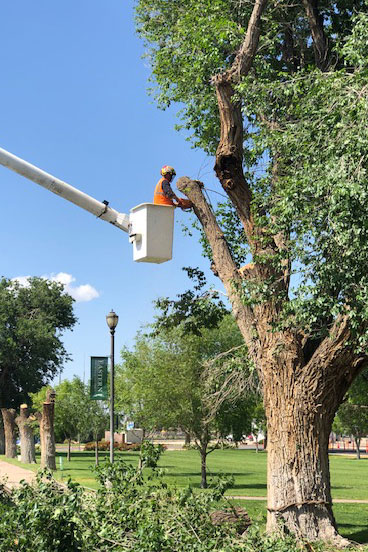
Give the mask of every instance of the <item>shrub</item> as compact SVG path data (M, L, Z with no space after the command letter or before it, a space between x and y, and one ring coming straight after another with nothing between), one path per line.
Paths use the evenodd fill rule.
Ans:
M148 440L142 442L140 450L140 466L145 467L156 468L159 459L161 455L164 451L164 446L160 444L156 446Z
M31 485L24 483L9 496L0 492L0 552L88 552L92 551L107 552L304 552L312 550L319 552L329 549L314 543L313 548L309 545L298 542L291 536L264 536L256 527L252 527L242 536L238 535L239 523L230 523L232 515L222 516L225 523L214 523L211 517L211 510L229 509L229 504L221 497L230 484L226 479L219 480L213 488L203 493L194 492L191 488L179 489L169 488L162 480L159 470L153 468L148 484L143 470L137 469L118 459L112 465L108 462L96 468L97 478L101 484L97 492L87 492L77 484L68 481L66 488L61 488L47 471L40 472L35 483Z

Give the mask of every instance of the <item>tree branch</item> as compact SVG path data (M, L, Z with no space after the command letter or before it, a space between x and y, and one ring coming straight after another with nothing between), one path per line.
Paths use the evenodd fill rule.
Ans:
M323 71L327 70L328 64L328 42L324 32L323 23L323 19L320 14L318 8L318 0L303 0L303 3L308 19L313 41L315 60L317 67Z
M313 392L317 401L328 393L331 397L331 406L339 405L352 382L359 373L367 361L367 356L362 354L358 354L354 352L354 346L351 342L351 333L349 319L348 315L340 315L336 320L331 329L329 336L322 341L303 370L303 385L306 390ZM331 416L335 413L331 411Z
M217 273L223 283L232 306L233 313L244 336L249 350L254 353L255 347L255 341L252 329L256 327L253 312L251 308L243 304L239 290L242 285L242 278L233 259L229 248L223 233L217 222L216 218L205 198L202 192L203 184L187 177L180 177L177 182L177 186L178 190L185 194L194 203L194 211L203 228L212 250L213 258Z
M220 117L221 129L220 141L216 153L215 171L223 188L228 195L234 205L245 230L249 244L254 243L254 224L250 210L251 200L251 191L244 177L243 168L243 120L240 102L234 100L234 90L233 85L239 82L241 77L247 75L252 65L258 46L260 34L260 24L261 16L268 0L256 0L245 37L232 66L228 71L216 75L212 80L216 87L216 91Z

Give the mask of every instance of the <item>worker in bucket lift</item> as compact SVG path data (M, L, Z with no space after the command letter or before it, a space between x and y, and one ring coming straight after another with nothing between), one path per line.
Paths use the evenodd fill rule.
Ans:
M177 197L173 191L171 187L170 183L174 180L176 173L174 168L168 165L164 165L160 172L162 176L156 186L154 193L154 204L173 206L182 208L184 210L189 210L192 206L192 202L186 199Z

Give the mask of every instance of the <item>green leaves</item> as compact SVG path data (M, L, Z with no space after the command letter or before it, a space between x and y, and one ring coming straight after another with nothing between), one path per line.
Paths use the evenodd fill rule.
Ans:
M177 127L189 130L195 145L211 153L215 152L219 131L219 121L216 98L210 81L213 73L229 66L243 33L241 22L232 20L231 7L227 0L187 0L179 2L175 0L168 2L161 0L141 0L137 5L136 14L137 28L147 47L147 57L152 69L153 93L160 107L165 108L174 102L180 104L179 118L183 122ZM244 13L240 19L245 20Z
M44 384L55 376L60 370L64 361L68 356L60 337L64 331L73 327L76 321L73 311L73 299L63 292L63 286L55 282L50 282L41 278L29 278L29 286L22 286L16 282L3 278L0 282L0 405L8 407L15 407L24 402L28 402L29 393L38 391Z
M204 328L210 329L218 327L221 321L228 312L227 308L221 299L219 292L210 289L206 291L207 281L203 272L197 268L185 267L182 269L187 272L188 276L194 283L193 290L190 289L178 295L176 299L162 298L158 299L155 303L156 308L160 312L156 315L154 324L152 324L152 335L157 335L162 331L169 330L173 327L179 328L183 334L193 334L200 337Z
M327 332L329 321L348 306L355 330L360 331L366 318L368 250L368 210L367 206L368 188L368 134L366 121L368 117L368 72L363 62L368 35L365 13L353 18L352 34L346 37L343 47L336 50L336 55L349 67L324 73L310 68L291 74L281 71L276 77L259 79L249 76L239 87L238 91L244 102L244 112L249 118L253 117L258 129L253 134L254 144L270 157L267 176L259 179L255 199L259 209L266 210L269 216L267 227L271 236L280 233L288 237L287 250L292 266L292 281L291 304L286 305L289 314L293 312L292 323L309 331ZM354 61L357 65L354 71L349 64Z
M285 236L285 249L273 258L255 259L262 264L290 262L292 290L278 298L285 305L283 323L319 333L327 332L330 320L348 305L357 330L367 318L366 300L368 293L366 283L368 260L367 165L368 161L367 102L368 79L367 68L367 5L365 1L340 0L333 3L320 3L319 8L329 46L330 70L322 74L315 66L313 43L308 20L302 3L292 6L277 3L269 5L262 18L262 31L258 53L248 77L238 86L236 100L242 102L244 118L244 173L252 192L252 211L257 225L264 228L264 242L278 235ZM181 127L191 132L194 145L211 154L215 153L219 140L219 121L217 101L210 77L230 67L243 38L250 14L252 4L230 0L207 1L141 0L137 2L137 26L148 50L158 104L163 107L175 102L180 108ZM217 214L236 263L240 266L250 253L238 220L231 207L225 204L219 206ZM249 305L276 298L278 283L270 279L264 283L264 288L238 290ZM207 241L202 238L205 254L211 259ZM161 302L166 314L172 305Z

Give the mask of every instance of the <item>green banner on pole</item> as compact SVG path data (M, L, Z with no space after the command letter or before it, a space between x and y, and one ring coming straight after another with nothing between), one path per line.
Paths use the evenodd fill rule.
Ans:
M90 390L90 399L95 400L105 400L108 398L107 383L108 357L91 357L91 367Z

